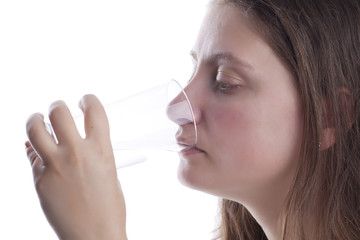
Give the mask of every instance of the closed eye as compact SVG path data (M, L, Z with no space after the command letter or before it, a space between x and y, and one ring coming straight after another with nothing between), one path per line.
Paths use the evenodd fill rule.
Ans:
M222 70L217 71L216 80L214 84L214 89L217 93L218 92L226 94L234 93L234 91L242 87L242 81L240 77L238 77L235 75Z

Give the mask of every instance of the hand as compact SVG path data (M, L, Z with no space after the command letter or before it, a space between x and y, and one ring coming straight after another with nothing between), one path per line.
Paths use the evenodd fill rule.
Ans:
M80 136L69 110L61 100L51 105L49 117L58 141L58 145L46 130L42 115L34 114L28 119L26 127L29 140L26 144L26 152L32 167L35 185L42 208L49 222L52 226L60 239L104 239L108 240L117 239L126 239L126 214L124 197L118 180L113 153L110 140L109 125L104 109L98 99L92 95L85 95L79 104L84 114L85 120L85 140Z

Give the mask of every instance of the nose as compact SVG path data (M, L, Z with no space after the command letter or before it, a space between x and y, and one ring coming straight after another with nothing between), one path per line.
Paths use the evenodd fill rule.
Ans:
M186 124L192 123L194 122L192 110L190 103L189 104L187 97L183 94L185 93L179 93L167 106L167 108L166 113L169 119L174 122L178 125L180 126Z
M197 141L197 129L196 125L200 122L200 112L197 106L192 104L191 98L188 97L188 92L194 93L190 89L188 84L184 90L183 90L168 104L166 113L168 118L179 126L178 132L176 134L176 138L178 143L189 146L195 145Z
M200 108L201 110L200 104L201 106L201 101L198 101L202 98L201 93L192 80L191 82L187 84L187 85L183 90L189 101L192 109L193 115L193 119L195 124L199 124L202 116L201 112Z
M194 104L194 102L190 99L196 99L192 98L195 94L194 90L191 87L189 83L176 97L171 100L167 107L166 113L169 119L175 123L180 126L191 123L195 124L199 123L201 117L201 113L198 106Z

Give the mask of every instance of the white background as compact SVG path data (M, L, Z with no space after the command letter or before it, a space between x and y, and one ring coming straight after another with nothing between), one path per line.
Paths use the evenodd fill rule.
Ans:
M46 240L57 239L42 212L33 186L31 169L24 150L24 143L26 139L25 124L27 117L34 112L43 112L46 116L50 102L60 99L65 100L72 111L77 111L78 100L86 93L94 93L105 103L174 78L180 80L184 85L190 76L191 64L189 52L195 39L208 0L149 0L126 1L94 0L87 1L71 0L56 1L50 0L1 0L0 5L0 147L1 151L0 168L0 239L29 239ZM160 156L153 156L145 163L120 170L118 174L125 194L128 210L128 239L151 239L192 240L211 239L211 231L216 227L217 207L217 198L184 187L177 182L176 171L178 160L176 155L164 154Z

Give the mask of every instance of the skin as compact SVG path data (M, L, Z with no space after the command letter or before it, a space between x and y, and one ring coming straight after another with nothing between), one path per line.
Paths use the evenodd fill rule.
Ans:
M207 13L192 52L195 66L193 76L185 89L194 109L198 132L198 140L197 147L180 153L180 160L178 175L181 182L187 186L218 196L242 203L260 223L269 239L279 239L281 232L281 211L295 172L300 153L302 126L302 109L299 95L294 85L294 78L263 38L255 31L250 19L240 10L229 5L214 4ZM182 142L186 142L187 129L184 125L181 130L184 137L178 136Z
M59 142L57 145L45 128L42 115L34 114L28 119L26 127L29 140L26 144L26 152L32 167L35 185L42 208L48 220L60 239L78 240L85 239L119 239L123 240L127 239L125 222L126 218L125 202L117 176L114 158L110 141L108 121L103 108L98 99L92 95L87 95L80 101L80 106L84 113L86 138L82 139L77 130L68 108L62 101L54 102L50 108L50 120Z
M302 109L298 93L294 85L294 78L262 37L254 31L250 19L237 9L226 5L212 5L207 14L192 52L195 68L193 75L185 90L189 97L194 111L198 132L197 146L181 152L178 173L180 181L189 187L242 203L260 223L269 239L280 239L281 213L288 190L294 175L300 152L302 125ZM117 175L110 142L108 122L102 105L94 95L83 96L80 106L84 113L86 138L82 139L76 129L69 111L63 102L54 102L50 108L50 120L59 141L57 145L46 129L41 114L34 114L28 119L26 128L29 140L26 144L26 152L32 166L35 186L44 212L58 236L62 239L126 239L126 224L125 203ZM180 143L187 144L193 127L189 125L181 125L177 137Z

